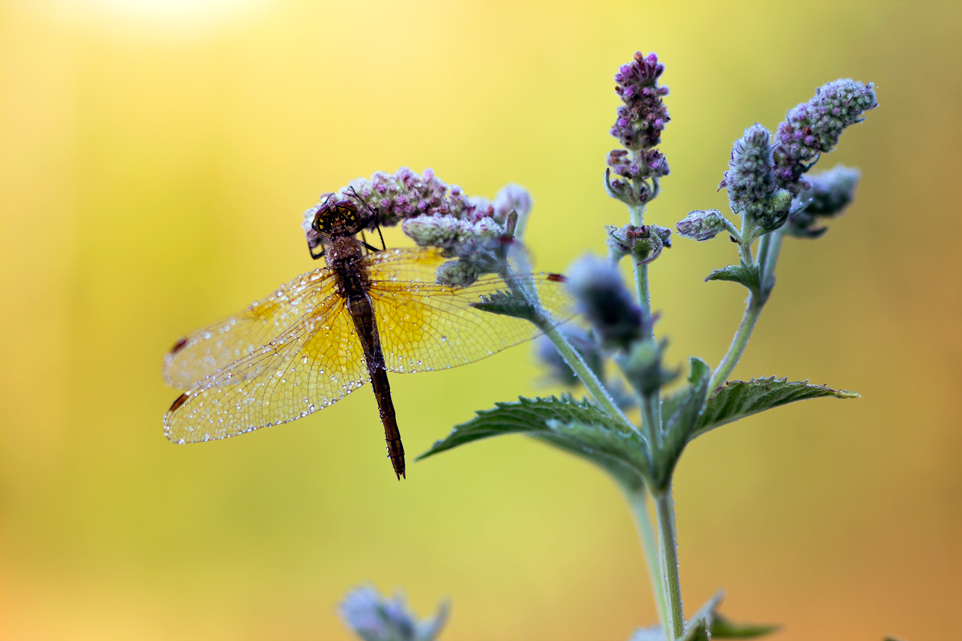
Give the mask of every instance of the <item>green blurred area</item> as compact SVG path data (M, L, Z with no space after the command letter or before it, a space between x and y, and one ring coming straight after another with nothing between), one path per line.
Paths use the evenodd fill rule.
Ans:
M675 476L681 569L688 613L722 586L731 618L784 623L781 639L952 639L962 590L960 259L962 171L962 8L958 4L836 3L168 3L7 2L0 4L0 637L23 639L346 639L335 605L347 589L368 580L386 592L402 585L423 615L444 595L455 601L446 639L621 639L656 617L631 519L612 483L587 465L520 437L486 442L409 466L408 480L398 484L387 460L373 396L366 390L301 421L222 442L177 447L162 437L162 416L177 394L160 379L161 357L180 335L235 311L312 267L299 222L319 194L380 170L433 168L443 180L489 198L508 181L528 186L537 202L527 235L540 267L559 272L583 252L604 250L603 225L626 222L625 209L605 196L601 181L616 105L612 75L638 49L660 54L672 117L662 147L673 169L648 219L671 227L691 209L725 206L725 192L716 192L734 139L757 120L773 130L789 108L838 76L876 82L880 104L821 166L842 162L864 170L857 201L821 241L786 240L773 297L735 377L780 374L861 392L862 401L801 403L715 432L691 446ZM744 292L731 284L702 282L709 270L736 259L731 243L678 241L652 268L654 306L674 364L694 354L716 364L738 323ZM440 373L391 377L399 421L411 456L493 402L552 392L525 346L471 366ZM406 243L396 229L387 231L388 244Z

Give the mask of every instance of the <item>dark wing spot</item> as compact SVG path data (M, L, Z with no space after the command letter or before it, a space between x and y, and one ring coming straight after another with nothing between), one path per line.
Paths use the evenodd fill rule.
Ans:
M170 355L173 355L180 351L187 343L187 338L185 337L178 340L175 344L170 351Z
M547 275L547 279L552 282L567 282L567 277L561 274L554 273L550 273Z
M177 398L173 403L168 412L168 413L173 412L183 405L188 399L188 394L184 393Z

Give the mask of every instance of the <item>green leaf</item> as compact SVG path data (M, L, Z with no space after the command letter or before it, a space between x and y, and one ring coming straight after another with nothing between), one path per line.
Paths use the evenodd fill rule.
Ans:
M689 621L684 634L678 641L710 641L712 624L716 615L716 610L723 596L723 592L718 592L715 596L710 599Z
M711 638L722 638L743 639L761 637L772 633L778 630L781 626L770 624L737 624L730 621L717 612L711 625Z
M497 291L489 295L482 296L481 301L469 304L482 311L518 318L532 322L537 321L537 311L524 296L511 292Z
M718 280L723 281L730 281L740 283L754 293L760 292L760 277L758 267L753 265L738 264L740 265L729 265L723 268L715 270L706 278L706 282Z
M629 488L640 487L641 478L648 476L647 445L640 433L627 427L587 401L577 401L565 394L560 398L555 397L531 399L521 398L516 403L498 403L494 409L478 412L475 418L454 428L450 434L417 459L420 460L452 448L485 438L507 434L524 433L593 462Z
M734 624L718 613L718 607L723 597L723 592L719 592L700 609L688 622L685 632L679 641L707 641L718 638L744 639L760 637L771 633L779 629L779 625ZM637 629L629 641L666 641L666 636L659 626Z
M672 403L672 414L665 425L665 434L663 446L655 465L654 489L661 490L666 489L670 483L672 472L685 446L699 423L699 415L704 405L707 394L711 371L707 364L699 358L691 357L688 384L684 397ZM666 411L663 403L662 412Z
M837 390L821 385L811 385L807 381L789 382L784 378L769 377L748 381L732 381L721 387L715 389L709 397L696 429L690 438L694 438L722 425L738 420L747 416L793 402L822 397L831 397L843 399L860 398L859 394L843 390Z

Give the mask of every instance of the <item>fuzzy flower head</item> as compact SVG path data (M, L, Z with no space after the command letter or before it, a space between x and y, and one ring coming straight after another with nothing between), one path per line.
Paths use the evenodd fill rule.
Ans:
M340 606L341 619L364 641L434 641L443 627L448 613L448 604L443 602L434 618L421 621L411 612L403 593L397 593L393 600L382 596L372 587L365 586L357 588L346 595Z
M865 112L876 107L877 103L873 83L864 84L850 79L840 79L820 87L812 99L798 105L788 112L786 119L778 127L774 152L775 177L778 185L796 195L807 186L802 177L818 159L821 154L830 152L836 145L843 130L850 125L861 122Z
M763 229L772 230L782 225L787 217L792 196L786 191L778 189L774 176L771 134L765 127L757 123L745 131L742 137L734 143L728 170L719 187L727 190L732 211L747 217Z
M503 263L507 245L511 244L520 228L519 220L529 215L533 202L530 193L520 185L510 184L500 190L492 203L484 198L466 196L460 187L446 185L429 168L421 175L403 167L392 175L378 171L370 179L358 178L336 192L322 195L319 203L304 213L303 226L311 252L324 241L312 227L316 213L329 201L348 200L371 214L371 225L392 226L401 224L402 230L420 246L437 248L452 261L441 266L438 273L438 282L456 286L467 286L483 273L495 271Z
M421 175L404 166L394 173L377 172L369 178L359 178L332 194L323 194L319 205L305 212L305 220L331 196L336 200L363 201L357 204L378 213L378 224L384 227L395 226L407 219L423 215L450 215L460 219L479 219L485 217L494 217L494 209L487 200L466 196L459 186L447 184L439 179L431 169L426 169Z
M827 232L827 227L815 227L821 221L838 215L852 202L861 174L858 169L837 165L830 170L808 177L809 187L798 196L804 206L790 216L786 230L795 237L816 238Z

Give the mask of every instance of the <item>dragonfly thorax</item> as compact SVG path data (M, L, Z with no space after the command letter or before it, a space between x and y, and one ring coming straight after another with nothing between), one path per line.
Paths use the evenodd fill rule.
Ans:
M349 200L327 202L317 210L311 227L323 236L330 238L340 236L356 234L369 225L371 221L369 216L360 213L357 206Z

